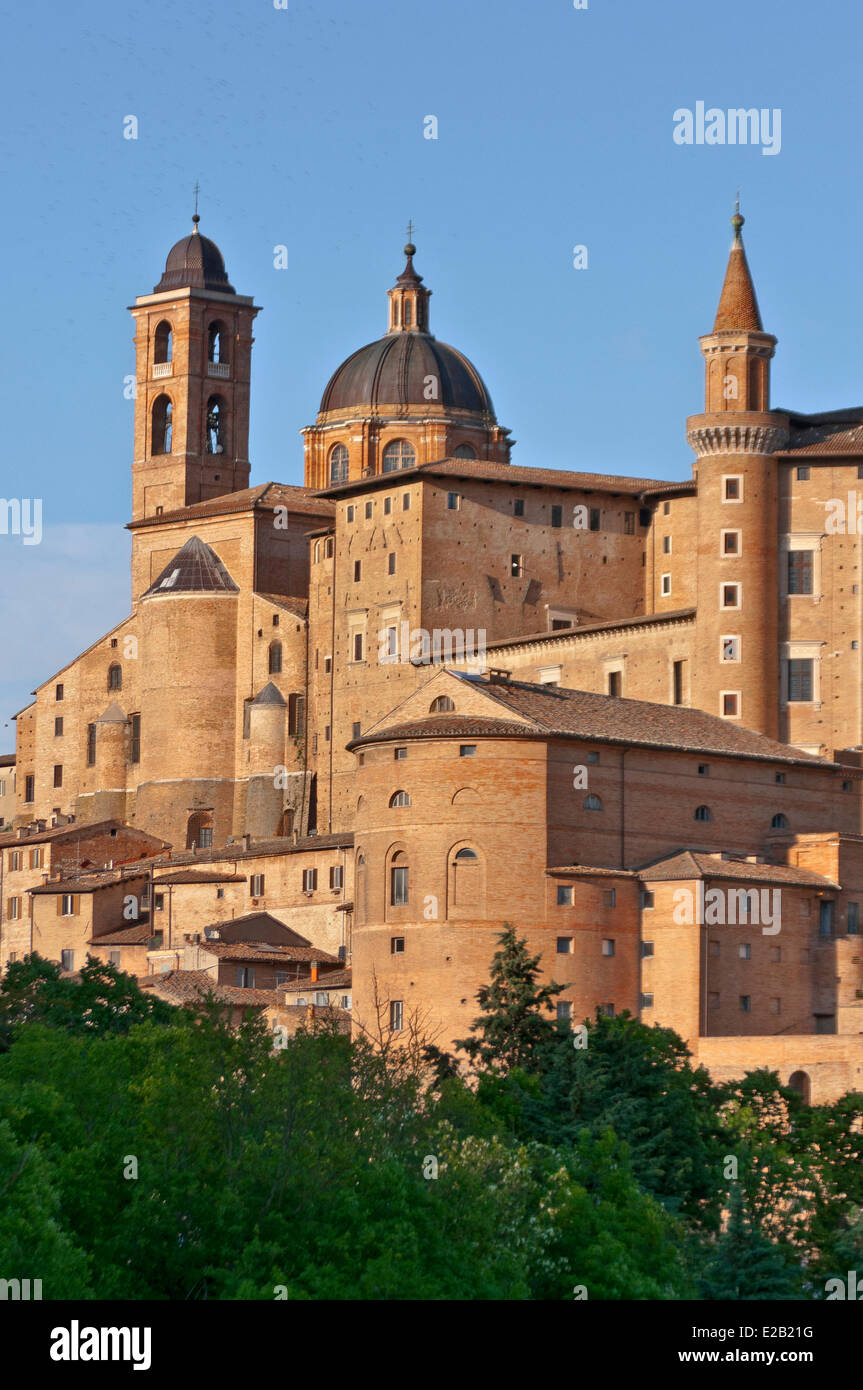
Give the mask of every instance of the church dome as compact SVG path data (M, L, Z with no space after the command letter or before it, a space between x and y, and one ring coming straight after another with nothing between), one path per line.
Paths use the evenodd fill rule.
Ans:
M417 332L394 332L356 351L336 371L325 389L320 406L321 412L367 407L402 405L435 406L478 413L494 421L494 410L490 395L479 373L469 360L454 348L438 341L430 335ZM428 392L429 377L436 378L438 394L430 399Z
M197 231L198 215L193 218L195 224L193 232L180 240L171 249L167 258L165 270L160 281L154 288L154 294L186 287L190 287L232 294L236 292L228 280L222 253L214 242Z
M428 330L428 302L431 295L412 263L416 248L410 241L404 248L408 263L389 293L389 330L384 337L355 351L335 372L322 395L320 414L350 410L369 410L408 406L431 409L465 411L481 416L485 424L496 424L491 397L478 371L461 352L435 339Z

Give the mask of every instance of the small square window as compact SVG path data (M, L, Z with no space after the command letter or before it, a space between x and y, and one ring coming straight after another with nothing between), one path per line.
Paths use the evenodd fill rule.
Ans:
M449 492L447 495L447 510L456 510L460 509L460 503L461 499L459 494L454 492Z
M517 517L524 517L524 499L518 498L513 499L513 514Z
M663 501L663 515L670 515L671 505L669 501Z
M640 997L641 1001L641 1008L652 1008L654 1004L654 997L653 993L642 993Z
M735 555L739 553L739 532L726 530L722 532L722 536L723 544L722 548L725 555Z
M654 943L651 941L641 941L641 951L640 953L642 958L652 958L654 955Z
M698 775L703 776L708 776L710 772L710 768L708 764L698 764Z
M477 746L473 744L467 744L463 745L460 745L459 754L460 757L471 757L476 755Z
M741 500L741 480L739 476L729 476L724 479L724 501L737 501Z
M810 466L798 466L796 470L796 477L798 481L808 481L810 478Z
M557 905L572 906L574 899L574 889L572 885L557 885Z
M740 585L737 583L727 583L722 585L722 608L739 608L740 604Z
M724 717L737 717L739 712L739 697L737 692L723 692L722 697L722 712Z
M370 519L372 516L372 501L365 502L364 513L366 519Z
M573 941L571 937L559 937L557 939L557 954L572 954Z
M615 955L615 939L603 939L602 944L602 955L605 957L611 957Z
M570 1021L572 1012L572 1005L570 1001L562 1001L558 1000L556 1007L557 1019L564 1021Z
M388 497L384 499L384 514L389 516L392 512L392 497Z
M562 515L563 511L562 506L556 505L551 506L551 526L554 528L560 528L562 525Z
M641 906L643 910L651 910L654 908L655 898L653 890L643 889L641 893Z
M741 943L738 948L738 952L739 958L747 960L751 959L751 945L748 943Z
M775 780L777 784L784 784L786 781L786 774L783 772L779 772L775 774Z
M592 765L600 762L600 755L598 751L590 751L587 755L587 763Z
M405 938L399 936L391 937L391 954L402 954L405 950Z
M406 760L407 756L407 748L401 746L394 749L394 760Z
M747 1013L751 1011L751 997L748 995L741 995L739 998L739 1005L740 1011Z
M511 577L522 577L524 573L524 559L522 555L514 554L511 557Z

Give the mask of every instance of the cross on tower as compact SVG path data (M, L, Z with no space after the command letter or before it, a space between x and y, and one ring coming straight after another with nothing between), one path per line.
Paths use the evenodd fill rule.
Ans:
M198 201L200 189L199 184L196 180L193 192L194 192L195 204L193 219L193 222L197 224L200 219L198 213Z
M411 242L413 241L413 235L414 225L410 219L407 225L407 231L408 241Z

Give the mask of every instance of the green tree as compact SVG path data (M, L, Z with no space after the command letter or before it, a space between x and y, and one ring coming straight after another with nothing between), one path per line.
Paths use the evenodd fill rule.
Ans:
M717 1239L709 1256L701 1280L701 1297L713 1301L760 1301L793 1299L798 1300L804 1298L804 1280L802 1270L791 1261L785 1250L762 1235L750 1220L742 1187L736 1183L731 1189L728 1225Z
M513 924L505 923L498 940L499 946L492 959L490 983L481 987L476 996L481 1010L481 1015L472 1022L470 1038L456 1041L456 1047L465 1052L477 1068L501 1072L514 1068L536 1069L540 1065L542 1053L554 1041L558 1031L553 1020L543 1015L554 1013L554 1000L565 987L552 982L539 986L540 955L530 955L525 939L518 939Z

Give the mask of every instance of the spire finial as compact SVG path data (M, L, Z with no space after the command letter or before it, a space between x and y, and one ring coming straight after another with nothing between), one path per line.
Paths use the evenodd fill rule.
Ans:
M731 220L731 224L734 230L734 236L736 242L740 237L740 230L744 224L745 220L740 213L740 195L738 189L735 202L735 211Z
M197 224L199 223L200 219L198 212L198 201L200 189L199 184L196 180L194 188L195 207L192 220L194 225L194 231L197 232Z
M407 227L407 234L408 240L404 250L405 256L412 257L416 252L416 248L413 242L413 238L414 224L410 218Z

